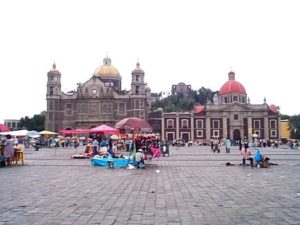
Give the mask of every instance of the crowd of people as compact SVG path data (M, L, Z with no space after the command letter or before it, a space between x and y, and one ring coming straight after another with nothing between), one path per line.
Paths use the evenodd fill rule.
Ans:
M85 156L92 157L96 156L116 158L124 157L120 152L127 151L134 158L135 166L140 168L143 167L145 160L148 160L154 157L152 156L169 155L169 141L162 142L157 134L140 134L130 135L125 138L112 139L109 135L99 134L94 134L87 137L79 137L75 136L71 137L42 135L39 137L13 137L10 135L2 136L0 137L1 155L4 160L6 165L11 165L14 155L14 151L18 148L22 150L26 148L33 147L37 150L42 147L51 148L61 147L76 148L80 146L84 146L84 152ZM224 139L213 138L208 141L200 141L196 142L192 141L187 141L186 146L192 146L196 144L200 145L210 145L213 153L221 153L221 146L225 146L225 152L230 153L233 145L238 145L242 158L242 165L247 165L248 160L250 166L266 166L270 160L268 156L262 154L258 148L270 147L271 148L278 148L281 143L275 140L274 141L260 140L247 142L247 139L244 143L240 140L235 142L229 139L230 138ZM294 149L298 148L298 141L288 141L287 144L289 148Z

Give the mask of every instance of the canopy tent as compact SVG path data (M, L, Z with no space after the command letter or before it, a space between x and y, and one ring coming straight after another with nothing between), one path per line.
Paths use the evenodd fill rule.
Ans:
M40 136L39 132L34 130L30 130L32 131L28 131L26 134L26 136L32 137L36 137Z
M0 133L0 135L5 135L9 134L13 136L26 136L26 135L28 132L28 130L17 130L19 131L14 131L4 132Z
M126 118L122 120L117 123L116 122L115 128L120 129L128 130L135 131L133 130L140 131L146 131L150 132L152 131L152 127L151 126L146 120L134 117L129 117L131 118Z
M7 132L11 130L6 126L7 125L2 124L0 124L0 132Z
M94 128L90 129L91 133L96 132L94 133L100 132L106 134L118 134L119 132L118 130L114 128L104 124L99 126L98 126Z
M39 133L39 134L44 135L57 135L58 133L50 131L44 130L40 132Z

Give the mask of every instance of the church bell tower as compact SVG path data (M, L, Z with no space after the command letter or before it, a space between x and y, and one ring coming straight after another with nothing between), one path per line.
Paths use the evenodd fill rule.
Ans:
M56 65L54 62L52 69L47 73L47 91L46 95L47 105L47 113L45 123L45 128L46 130L57 131L59 130L59 124L58 119L61 117L60 108L61 88L61 73L57 70Z

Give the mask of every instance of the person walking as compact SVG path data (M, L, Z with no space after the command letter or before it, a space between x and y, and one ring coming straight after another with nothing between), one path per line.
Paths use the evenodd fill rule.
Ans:
M231 145L231 141L229 137L227 137L226 142L226 153L230 153Z

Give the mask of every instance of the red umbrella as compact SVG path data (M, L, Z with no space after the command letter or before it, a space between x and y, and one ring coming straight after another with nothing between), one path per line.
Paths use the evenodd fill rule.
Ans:
M104 124L99 126L98 126L94 128L90 129L90 132L101 132L107 134L117 134L119 133L117 129L114 128Z
M11 130L6 126L7 125L2 124L0 124L0 132L7 132Z
M115 126L115 128L129 130L137 130L152 131L152 127L151 126L146 120L139 118L133 117L129 117L131 118L126 118L118 122Z

